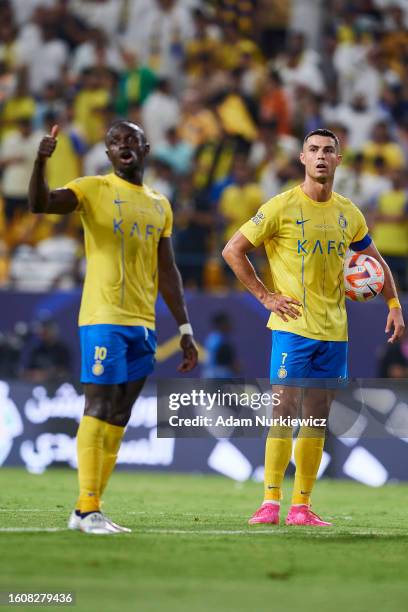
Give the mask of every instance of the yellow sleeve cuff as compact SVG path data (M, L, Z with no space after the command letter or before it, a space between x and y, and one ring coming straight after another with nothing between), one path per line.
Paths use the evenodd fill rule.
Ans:
M395 298L388 299L387 304L390 310L393 308L397 308L401 309L401 305L398 299L398 298L393 297Z

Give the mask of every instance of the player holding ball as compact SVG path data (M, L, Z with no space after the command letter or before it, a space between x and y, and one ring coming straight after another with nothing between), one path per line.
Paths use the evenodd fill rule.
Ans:
M223 255L237 277L271 313L268 326L272 331L272 348L270 374L273 391L281 393L281 404L274 409L274 417L296 417L301 407L303 418L327 419L336 384L347 379L347 317L345 305L344 262L348 249L375 259L384 269L383 296L389 308L385 331L392 334L387 342L393 342L404 334L404 320L391 271L371 240L363 214L350 200L332 191L335 170L341 161L338 137L330 130L318 129L305 136L300 159L305 168L305 179L303 184L272 198L261 207L256 215L241 227L224 248ZM325 427L304 426L300 428L295 447L296 469L292 502L286 521L286 525L330 526L311 511L311 495L323 452ZM279 524L281 485L292 454L292 429L289 425L271 428L266 443L263 504L249 520L250 524ZM246 253L264 243L273 281L273 291L269 291L259 278ZM370 262L367 257L367 269L359 269L353 280L357 283L367 274ZM348 294L354 299L366 299L355 284L356 290ZM359 264L352 259L347 265Z

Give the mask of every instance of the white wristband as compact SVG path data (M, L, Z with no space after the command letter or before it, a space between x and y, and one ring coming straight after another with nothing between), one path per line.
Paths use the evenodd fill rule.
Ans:
M187 323L180 325L179 328L180 335L193 335L193 331L192 327L190 323Z

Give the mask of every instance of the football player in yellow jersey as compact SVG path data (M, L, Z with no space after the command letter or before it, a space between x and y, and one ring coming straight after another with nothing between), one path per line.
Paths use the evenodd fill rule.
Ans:
M385 332L393 332L388 342L393 342L403 334L404 322L392 275L369 235L365 219L360 211L351 201L332 191L335 170L341 159L338 137L330 130L320 129L306 135L300 159L305 168L304 184L272 198L261 207L255 216L241 227L224 248L223 256L238 278L271 313L268 324L272 331L271 382L282 399L273 417L296 417L301 407L303 418L327 419L334 394L332 382L347 379L347 326L343 274L343 261L348 248L372 256L383 265L385 276L383 296L390 307ZM320 426L301 426L295 448L296 469L292 502L286 525L330 526L311 511L311 494L322 456L325 432ZM251 518L249 524L278 524L282 481L292 453L292 426L271 427L266 444L264 490L264 502ZM248 251L264 243L273 279L273 291L268 290L257 275L247 256Z
M156 348L155 319L155 304L158 288L179 326L183 358L179 371L188 373L197 364L197 353L184 300L181 277L175 263L171 241L172 211L166 198L143 184L144 163L150 147L140 126L127 121L118 121L111 126L106 135L106 147L114 172L105 176L84 177L70 182L61 189L49 191L45 178L46 161L53 153L57 144L58 126L54 126L50 136L44 137L40 144L29 187L29 204L32 212L65 214L77 211L80 215L84 229L87 266L79 319L82 361L81 378L85 391L85 410L77 435L79 498L68 524L69 528L96 534L109 534L130 531L113 523L100 510L101 498L115 465L122 438L134 404L147 377L153 371Z

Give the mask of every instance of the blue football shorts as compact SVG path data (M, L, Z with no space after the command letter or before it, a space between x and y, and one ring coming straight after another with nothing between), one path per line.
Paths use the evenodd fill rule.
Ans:
M347 382L348 374L347 361L348 341L325 341L310 339L293 333L281 331L272 331L272 347L270 367L270 379L272 384L280 384L296 386L321 386L334 387L339 386Z
M143 326L128 326L105 324L80 326L81 360L81 382L99 384L118 384L143 378L151 374L154 368L157 343L156 333L152 330Z

